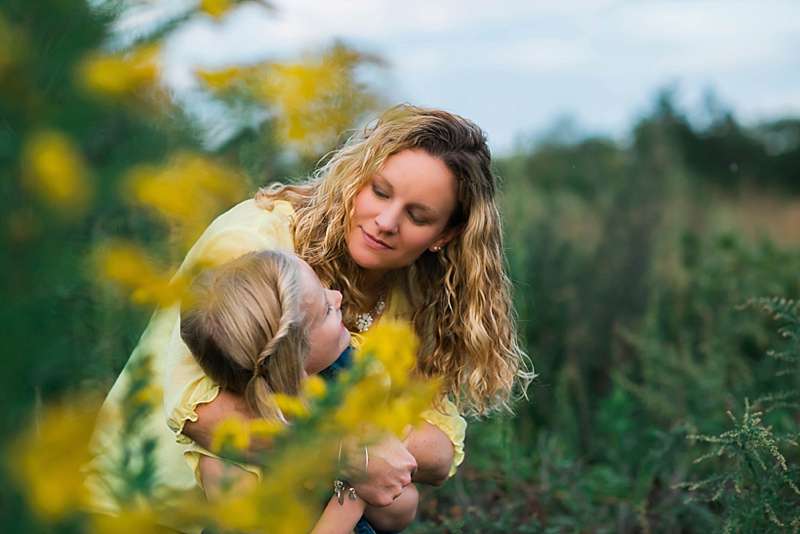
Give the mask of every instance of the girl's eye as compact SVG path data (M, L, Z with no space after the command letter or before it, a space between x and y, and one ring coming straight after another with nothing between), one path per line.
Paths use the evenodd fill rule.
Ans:
M333 305L329 304L327 306L326 312L326 316L328 316L334 309Z

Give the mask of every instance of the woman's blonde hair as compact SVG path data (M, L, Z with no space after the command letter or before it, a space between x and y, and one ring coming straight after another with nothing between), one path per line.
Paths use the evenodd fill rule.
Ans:
M440 376L444 381L446 390L466 413L485 414L496 408L510 409L509 401L515 382L520 383L522 393L533 376L527 357L518 343L510 292L510 283L504 268L501 221L495 201L496 181L491 169L491 157L483 131L469 120L444 111L401 105L389 109L375 122L355 134L320 167L309 180L299 185L275 184L258 192L255 200L266 209L276 199L289 200L295 208L294 241L297 253L314 269L323 283L342 292L345 324L352 329L357 311L369 308L368 297L362 290L365 272L350 258L346 241L356 195L392 155L407 149L421 149L445 163L457 181L457 206L448 224L459 232L440 253L425 252L411 265L392 273L389 283L405 292L413 313L411 319L421 341L416 369L425 376Z
M298 259L280 252L263 251L250 253L217 268L204 271L193 281L188 308L182 311L180 324L181 336L206 374L222 388L243 395L252 411L262 417L284 419L270 395L275 392L297 395L301 389L303 365L309 351L306 324L300 309L301 294Z

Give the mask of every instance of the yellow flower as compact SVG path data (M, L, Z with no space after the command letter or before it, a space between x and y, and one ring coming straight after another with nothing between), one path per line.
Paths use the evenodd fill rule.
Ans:
M217 19L221 18L224 14L234 6L235 2L228 0L201 0L199 8L202 11Z
M93 92L110 96L117 97L135 93L145 88L152 86L157 79L159 72L158 58L160 51L158 45L146 45L128 52L112 54L95 54L88 57L79 65L78 76L85 87Z
M285 424L278 421L260 418L249 421L249 431L251 438L268 440L285 430Z
M146 253L143 249L131 243L119 241L102 244L95 252L95 269L101 277L130 292L132 301L137 304L157 304L163 307L188 297L188 286L190 282L190 273L171 277L169 271L158 266Z
M388 399L389 388L387 383L382 376L373 374L365 377L347 390L341 404L335 411L334 419L346 432L357 433L366 431L370 425L370 420L382 406L385 406Z
M221 451L224 447L229 446L238 451L243 451L247 450L250 444L250 430L246 421L240 418L232 417L225 420L218 424L214 431L211 447L212 451L217 452Z
M309 416L308 407L303 402L302 400L297 397L280 393L276 393L271 396L283 415L289 418L303 418Z
M55 521L86 505L88 497L81 468L89 461L88 441L94 428L97 403L89 400L73 401L69 404L55 405L47 408L39 421L15 439L10 448L7 462L9 470L20 482L32 509L43 518Z
M223 91L229 89L244 79L245 75L247 74L247 70L237 67L231 67L215 71L203 69L197 69L195 73L205 84L210 89L216 91Z
M317 399L324 396L327 388L325 380L318 375L312 375L307 378L303 386L304 395L310 399Z
M245 189L242 178L236 173L224 166L206 157L187 153L180 153L163 166L142 165L133 169L125 180L126 194L133 203L150 209L168 223L175 225L183 231L182 237L187 244L191 244L215 216L244 197Z
M22 161L24 182L28 188L48 203L66 212L82 212L87 208L92 193L86 164L78 149L68 137L57 131L49 130L34 134L26 143L23 149Z
M119 513L113 516L104 514L94 514L90 516L91 522L91 526L89 532L92 534L138 534L143 533L166 534L174 531L163 526L158 525L158 516L152 509L141 506L134 506L122 509Z
M391 378L391 388L402 388L408 381L410 375L415 368L418 341L410 325L406 322L385 320L380 322L366 333L356 355L358 362L368 355L377 359Z

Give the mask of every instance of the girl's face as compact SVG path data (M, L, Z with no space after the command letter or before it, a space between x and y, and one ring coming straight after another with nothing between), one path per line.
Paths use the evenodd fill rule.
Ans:
M456 206L456 180L445 164L439 159L420 149L407 149L390 156L379 171L371 178L355 197L351 224L346 238L349 254L360 267L378 274L410 265L427 250L442 246L455 236L456 230L446 226Z
M307 322L310 350L304 365L307 375L315 374L331 365L350 344L350 334L342 322L341 306L342 296L340 292L323 288L317 276L306 262L299 260L300 268L301 301L300 305Z

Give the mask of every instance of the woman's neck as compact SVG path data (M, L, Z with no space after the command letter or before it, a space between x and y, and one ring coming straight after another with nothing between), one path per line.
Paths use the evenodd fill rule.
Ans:
M365 295L370 303L376 302L379 298L385 294L386 290L387 271L380 271L370 270L364 272L360 289Z

